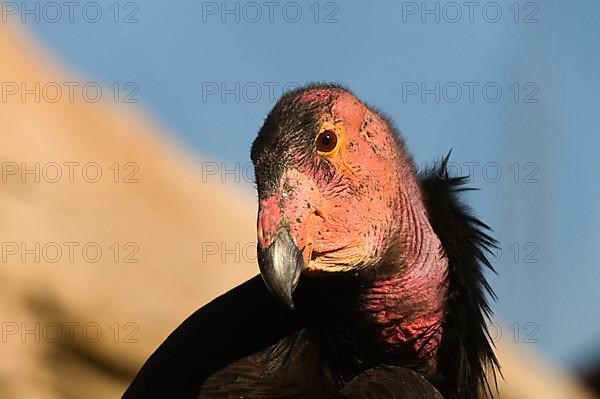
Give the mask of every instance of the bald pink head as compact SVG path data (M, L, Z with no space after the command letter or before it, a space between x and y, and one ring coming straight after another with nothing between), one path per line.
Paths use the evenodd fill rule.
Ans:
M260 201L258 223L259 248L268 248L283 224L287 228L294 243L302 250L304 259L304 272L333 272L357 270L379 263L384 255L398 223L397 212L401 201L399 188L404 174L413 174L411 162L404 154L394 131L381 116L346 90L336 87L319 87L303 90L283 97L270 114L253 147L252 154L255 164Z

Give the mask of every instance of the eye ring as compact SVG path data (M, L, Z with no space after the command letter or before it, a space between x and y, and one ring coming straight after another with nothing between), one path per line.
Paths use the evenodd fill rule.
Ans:
M319 153L328 154L334 151L337 147L338 143L338 139L337 135L334 131L330 130L325 130L317 136L316 143L316 147Z

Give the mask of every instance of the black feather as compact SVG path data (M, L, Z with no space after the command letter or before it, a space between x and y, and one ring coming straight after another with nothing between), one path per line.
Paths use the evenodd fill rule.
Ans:
M495 272L485 255L497 247L497 241L488 234L489 227L474 216L471 211L459 198L459 193L471 189L464 184L469 180L467 176L454 177L448 176L447 167L450 152L438 165L420 176L423 197L432 227L439 238L449 262L447 274L448 291L443 324L443 336L438 357L438 374L434 383L448 399L476 398L481 387L485 387L486 393L492 393L486 375L486 370L490 371L496 385L496 370L499 370L499 364L493 350L487 323L492 314L486 295L496 298L484 274L484 267Z
M208 377L224 367L240 359L245 358L273 344L301 328L301 322L296 313L288 311L277 303L266 289L261 277L257 276L216 299L192 314L174 331L167 338L145 363L122 397L128 399L196 398L201 387Z
M410 369L399 367L391 367L376 367L368 370L356 377L342 389L342 393L345 399L416 399L420 398L435 399L443 399L438 390L432 387L430 383L421 375Z

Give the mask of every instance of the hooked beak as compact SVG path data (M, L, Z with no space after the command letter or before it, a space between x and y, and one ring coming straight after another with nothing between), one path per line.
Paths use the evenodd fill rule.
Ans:
M258 261L262 277L271 294L280 300L291 309L294 309L292 294L298 283L304 263L302 252L293 241L287 228L281 227L277 233L276 237L267 248L262 248L258 245Z

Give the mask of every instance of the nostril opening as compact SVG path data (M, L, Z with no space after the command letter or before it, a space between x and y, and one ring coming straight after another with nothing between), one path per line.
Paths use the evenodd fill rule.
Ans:
M321 211L317 208L315 208L314 212L313 210L314 215L322 219L324 219L324 216Z

